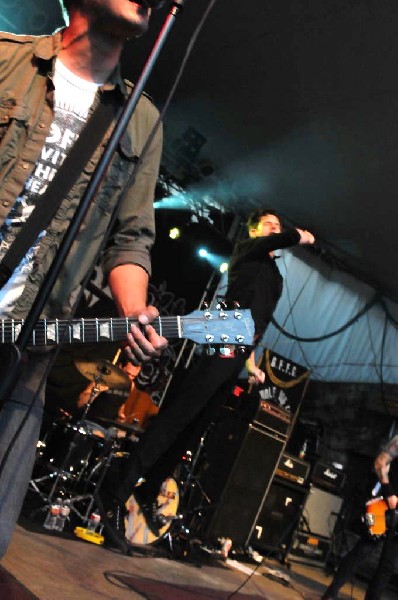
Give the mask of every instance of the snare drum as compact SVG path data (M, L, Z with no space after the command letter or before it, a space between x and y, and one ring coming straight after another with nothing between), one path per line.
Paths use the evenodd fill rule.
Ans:
M162 485L160 492L157 498L158 508L157 514L165 521L165 525L160 529L159 536L154 535L147 526L145 519L138 504L135 500L134 495L131 495L126 504L128 511L128 515L125 520L126 537L129 542L136 545L145 544L150 544L155 542L166 534L178 512L179 500L179 491L177 483L173 478L167 478Z
M38 456L41 465L51 471L61 472L63 476L77 481L81 479L84 473L87 469L91 460L102 454L107 443L107 430L93 422L89 421L82 421L78 423L62 422L54 422L40 445Z

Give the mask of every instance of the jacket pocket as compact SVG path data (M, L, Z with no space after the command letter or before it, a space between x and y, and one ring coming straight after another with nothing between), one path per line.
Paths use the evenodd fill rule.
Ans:
M4 138L10 127L14 123L18 122L18 124L24 127L27 123L29 114L25 103L7 98L0 98L0 141Z

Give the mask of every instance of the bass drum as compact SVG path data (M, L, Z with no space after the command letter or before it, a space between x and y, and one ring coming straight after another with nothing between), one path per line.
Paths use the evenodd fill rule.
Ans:
M159 530L159 536L156 536L148 527L139 505L132 494L126 504L128 511L128 515L125 520L126 536L127 540L132 544L137 545L142 545L151 544L162 538L168 531L178 511L180 497L177 482L172 478L167 478L162 485L160 492L157 498L158 508L158 515L165 521L165 525Z
M39 464L50 472L61 473L63 478L78 481L83 478L96 458L104 453L109 445L107 439L107 430L93 422L87 420L76 423L62 421L54 422L42 441L39 443L36 464Z

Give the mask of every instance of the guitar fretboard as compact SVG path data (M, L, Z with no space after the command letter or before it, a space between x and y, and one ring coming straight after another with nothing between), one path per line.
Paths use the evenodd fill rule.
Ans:
M119 341L124 340L132 325L138 322L132 318L104 318L86 319L80 318L72 321L60 320L40 320L36 325L29 341L30 346L57 345L63 343L93 343L103 341ZM180 317L158 317L152 324L156 331L167 338L179 338L183 336ZM17 320L1 319L0 324L0 343L15 343L24 324L24 320Z

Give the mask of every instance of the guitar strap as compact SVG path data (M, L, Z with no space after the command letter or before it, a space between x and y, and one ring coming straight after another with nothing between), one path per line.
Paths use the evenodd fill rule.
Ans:
M62 201L73 186L84 167L101 141L105 133L122 106L121 96L117 98L116 91L112 93L100 93L100 100L71 149L52 180L14 241L7 251L0 264L0 289L5 285L29 249L35 242L40 234L48 225L55 215Z

